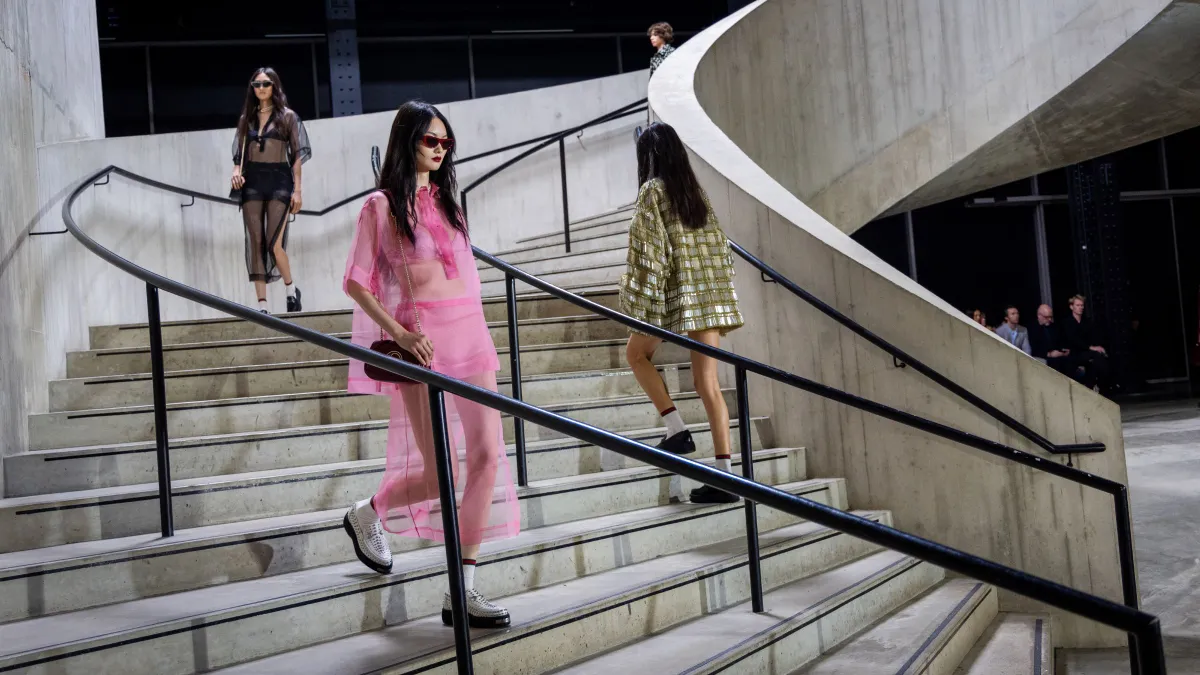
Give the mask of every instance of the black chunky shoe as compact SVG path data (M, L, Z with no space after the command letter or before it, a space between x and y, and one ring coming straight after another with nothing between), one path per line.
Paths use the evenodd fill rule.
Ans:
M740 499L738 496L707 485L704 485L700 487L692 490L690 494L690 501L693 503L710 504L719 503L737 503Z
M296 287L294 292L294 296L289 296L286 298L287 310L289 313L302 311L301 294L300 288Z
M690 454L696 451L696 447L691 432L687 430L681 432L663 439L656 447L659 449L678 455Z

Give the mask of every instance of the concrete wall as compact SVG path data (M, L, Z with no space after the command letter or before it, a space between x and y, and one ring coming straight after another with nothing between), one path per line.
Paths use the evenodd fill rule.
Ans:
M87 348L87 326L145 321L144 286L91 255L68 234L30 238L6 246L23 265L8 272L30 309L15 320L12 329L32 338L13 360L24 363L21 382L6 379L4 390L23 395L23 407L2 406L13 422L5 427L24 430L26 413L46 410L47 381L65 374L65 352ZM99 241L144 266L222 296L249 304L256 298L245 274L243 221L235 208L201 202L182 209L187 200L114 177L109 184L90 190L76 205L77 222ZM216 194L227 194L233 129L60 143L24 150L20 178L30 213L12 229L61 230L61 200L80 177L111 164L166 182ZM440 105L456 130L459 156L472 155L581 124L645 96L646 71L528 92ZM487 250L511 247L521 237L562 230L562 197L558 150L554 145L470 193L468 200L474 241ZM577 219L627 204L637 195L633 127L645 123L644 113L593 128L566 141L570 213ZM369 147L386 148L393 112L307 122L315 157L304 166L303 191L306 208L319 208L372 185ZM318 310L349 306L340 288L348 246L360 204L354 203L322 218L300 217L293 223L289 246L296 282L304 291L305 309ZM211 310L164 295L163 319L174 320L212 316ZM461 187L525 148L461 165L458 174ZM23 435L5 437L5 454L24 451ZM270 290L272 309L283 311L282 285ZM35 136L26 127L7 136L25 142ZM29 197L29 181L36 181L36 198Z
M38 148L50 143L104 136L95 7L91 0L0 0L0 239L0 447L8 451L26 446L26 414L38 404L38 391L45 389L41 324L41 265L27 235L39 221L39 204L37 192Z
M1126 475L1118 407L1028 358L857 244L842 231L852 231L1008 129L1098 64L1155 17L1169 0L997 0L988 3L927 0L762 0L718 23L686 44L656 73L649 90L654 113L679 131L730 235L815 294L1055 442L1103 441L1108 452L1075 460L1085 470L1124 482ZM754 383L754 405L771 407L781 443L807 445L813 475L845 476L854 508L892 508L898 527L1114 600L1121 598L1112 503L1107 495L1007 463L794 390ZM734 350L820 381L1007 444L1035 451L1015 434L915 374L773 285L765 285L743 264L738 287L749 323L727 341ZM1056 611L1055 639L1059 646L1113 646L1124 636ZM1003 594L1004 609L1035 607L1030 601Z

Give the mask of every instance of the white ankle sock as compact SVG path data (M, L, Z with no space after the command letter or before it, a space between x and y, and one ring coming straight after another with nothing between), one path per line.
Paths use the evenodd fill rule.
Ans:
M285 284L285 290L287 297L291 298L295 298L295 289L294 282L291 284Z
M722 471L732 473L731 456L725 456L721 457L719 456L715 458L715 468L716 468Z
M662 416L667 428L667 436L670 437L687 430L687 426L677 410L673 410Z
M476 565L464 563L463 566L463 571L464 591L469 592L475 588L475 575Z
M372 503L372 498L367 498L356 503L355 508L359 515L360 519L379 519Z
M268 308L268 304L266 300L260 300L259 299L258 304L260 310L267 310Z

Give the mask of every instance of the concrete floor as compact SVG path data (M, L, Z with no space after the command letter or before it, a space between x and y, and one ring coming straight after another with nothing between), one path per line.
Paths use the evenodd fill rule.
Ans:
M1195 401L1122 406L1122 416L1130 480L1135 540L1143 608L1161 618L1170 675L1200 674L1200 409ZM1059 674L1115 675L1129 672L1126 650L1060 651L1056 660Z

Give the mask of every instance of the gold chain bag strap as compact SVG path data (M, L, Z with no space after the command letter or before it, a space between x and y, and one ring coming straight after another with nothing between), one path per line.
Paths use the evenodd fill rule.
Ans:
M416 365L422 365L416 355L400 346L395 340L389 339L381 326L380 339L371 344L370 349L388 356ZM409 378L369 364L364 364L364 369L366 376L375 381L401 384L418 383ZM421 320L412 282L403 241L401 240L399 245L406 282L415 317L415 325L417 334L422 334ZM389 214L392 226L396 227L394 215L389 204Z

